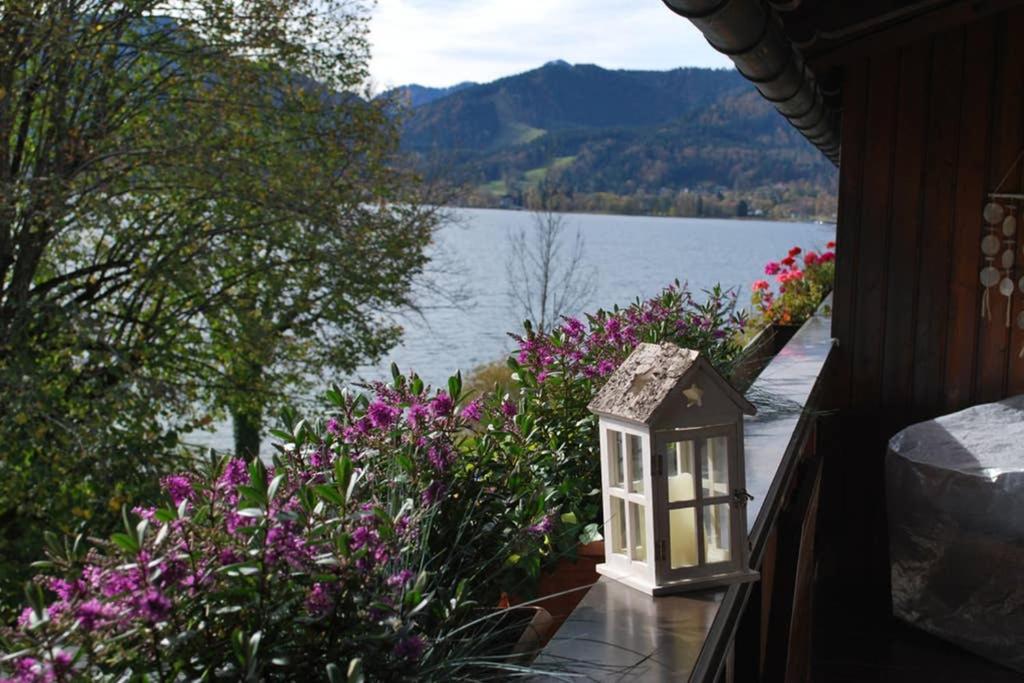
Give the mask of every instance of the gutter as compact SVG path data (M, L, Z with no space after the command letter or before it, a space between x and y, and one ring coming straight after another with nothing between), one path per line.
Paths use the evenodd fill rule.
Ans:
M761 94L806 138L838 167L840 157L840 113L826 104L819 85L801 55L786 36L777 15L759 0L662 0L669 9L690 21L701 31L711 46L731 59L740 73L755 85Z

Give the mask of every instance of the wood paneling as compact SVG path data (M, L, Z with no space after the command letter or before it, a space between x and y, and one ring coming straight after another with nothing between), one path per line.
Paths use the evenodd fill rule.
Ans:
M839 534L842 540L835 572L843 583L864 585L875 599L887 584L888 568L882 479L886 440L907 424L1024 390L1024 359L1018 357L1024 334L1015 329L1015 316L1024 310L1024 294L1014 293L1011 328L1005 327L1006 299L992 289L992 320L981 319L982 206L1024 145L1024 11L1016 9L844 65L842 146L837 235L838 255L833 328L840 354L833 389L842 434L837 452L827 455L823 506L841 506L844 514L827 516L834 524L821 532ZM1017 170L1006 181L1012 191L1024 186L1024 174ZM1019 262L1013 280L1024 274Z

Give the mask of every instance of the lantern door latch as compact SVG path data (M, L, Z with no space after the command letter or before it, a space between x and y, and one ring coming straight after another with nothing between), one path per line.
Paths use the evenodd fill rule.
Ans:
M754 497L745 489L734 489L732 499L733 504L738 505L744 504L749 501L753 501Z

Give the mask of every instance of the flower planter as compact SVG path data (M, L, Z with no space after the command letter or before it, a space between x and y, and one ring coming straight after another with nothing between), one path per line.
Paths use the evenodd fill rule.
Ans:
M577 558L561 558L554 568L541 576L538 583L537 599L530 601L531 605L542 607L549 614L551 621L549 630L545 633L540 645L542 648L546 644L583 598L590 586L597 582L599 576L595 567L604 561L604 541L596 541L577 547Z
M507 663L523 666L529 665L552 636L555 629L550 613L542 607L534 605L517 605L509 606L504 596L498 608L493 610L480 610L480 619L466 637L488 643L486 649L488 657L499 657Z
M731 383L741 392L749 388L757 377L774 356L778 354L799 328L799 325L786 325L772 324L762 329L744 348L735 362L730 379Z

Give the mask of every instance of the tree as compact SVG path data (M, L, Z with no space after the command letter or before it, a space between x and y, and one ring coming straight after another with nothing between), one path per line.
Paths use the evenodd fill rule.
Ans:
M564 215L547 210L533 212L531 229L522 228L509 235L509 254L506 264L508 287L507 295L511 306L519 317L529 320L536 331L543 333L564 316L574 314L583 308L594 293L595 285L592 267L586 267L584 240L578 227L570 244Z
M0 555L11 560L32 552L33 529L114 513L172 467L178 433L205 424L212 410L226 410L243 423L242 435L258 429L267 406L284 396L312 368L344 370L383 353L401 333L385 314L409 303L409 288L426 263L425 249L439 218L410 176L396 166L397 126L385 102L373 102L361 89L368 73L367 8L360 0L188 0L172 3L149 0L8 0L0 6L0 395ZM241 449L253 453L251 436Z

